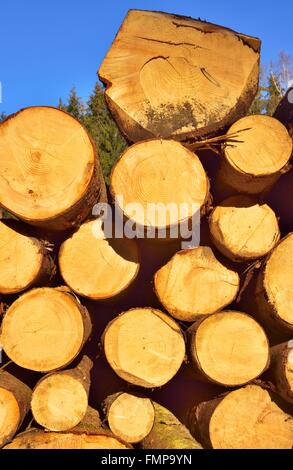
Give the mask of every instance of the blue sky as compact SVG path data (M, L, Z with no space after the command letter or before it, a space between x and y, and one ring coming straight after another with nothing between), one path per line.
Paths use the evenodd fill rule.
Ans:
M293 0L285 0L277 2L275 7L269 0L236 0L169 0L165 1L145 0L42 0L13 0L7 1L1 0L0 7L1 42L0 47L0 80L2 84L2 102L0 106L0 112L10 113L28 105L57 105L59 97L65 98L72 86L76 86L78 94L84 98L88 96L96 80L96 72L120 25L128 9L134 8L166 11L205 19L262 39L262 62L267 63L271 60L276 60L281 49L293 56L292 24L293 12Z

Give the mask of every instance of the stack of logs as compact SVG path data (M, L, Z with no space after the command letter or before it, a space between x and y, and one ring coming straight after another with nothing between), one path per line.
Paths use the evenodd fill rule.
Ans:
M130 448L136 445L145 449L258 448L292 448L293 442L293 251L293 212L283 187L288 186L292 148L292 103L286 94L274 117L247 114L258 88L260 40L219 26L170 14L130 10L98 72L107 86L105 97L110 110L130 144L112 170L109 192L105 185L95 146L81 124L63 111L49 107L29 107L9 117L0 126L0 204L12 217L0 221L1 344L4 352L0 376L0 448ZM101 218L91 216L95 203L109 200L119 208L125 225L142 229L143 238L109 235ZM182 249L180 236L172 238L171 229L201 216L201 245ZM153 203L185 205L185 214L171 210L163 220L160 213L149 213L148 205ZM284 207L292 216L280 219ZM164 228L165 238L158 236Z

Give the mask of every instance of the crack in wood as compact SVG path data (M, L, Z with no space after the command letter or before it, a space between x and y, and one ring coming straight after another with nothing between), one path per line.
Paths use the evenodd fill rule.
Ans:
M198 48L203 49L203 47L195 44L194 43L184 42L176 43L171 41L167 41L151 38L139 36L134 36L137 38L153 42L165 44L173 46L182 46L186 45L187 46L191 46L195 48Z
M220 87L220 85L218 81L213 77L212 76L205 68L206 67L200 67L200 70L205 77L206 78L212 83L216 86L219 87Z
M205 30L205 32L202 28L191 25L189 25L178 23L174 21L172 21L172 24L176 26L176 28L180 28L180 27L184 28L188 28L196 30L202 33L212 33L215 31L211 31ZM197 21L201 21L203 20L199 20Z

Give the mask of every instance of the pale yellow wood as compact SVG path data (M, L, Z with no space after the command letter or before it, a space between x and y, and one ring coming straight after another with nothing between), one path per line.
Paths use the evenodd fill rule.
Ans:
M239 286L239 277L236 272L226 267L218 261L209 247L201 246L193 249L185 250L176 253L169 262L157 271L154 278L155 288L158 298L171 315L180 320L187 321L193 321L197 319L198 315L209 314L216 312L232 302L237 294Z
M13 393L5 388L0 387L0 448L6 443L8 439L15 434L19 426L21 418L20 410L19 405Z
M90 332L85 330L89 320L81 304L71 295L66 292L51 288L37 288L22 295L10 306L5 315L2 322L1 341L4 350L11 360L20 366L29 369L42 372L48 372L67 365L74 359L81 349Z
M42 248L38 241L22 234L0 221L0 292L4 294L18 292L28 287L37 277L41 269L43 261L43 257Z
M230 165L237 171L245 174L259 177L273 174L278 172L287 164L292 152L292 141L284 125L274 118L263 115L249 115L239 120L230 127L228 134L240 133L237 139L240 142L233 142L234 145L225 147L225 156Z
M289 234L279 243L272 253L265 266L263 272L263 280L262 285L264 289L267 301L274 310L276 316L288 325L288 327L293 328L293 234ZM259 290L261 287L259 284Z
M114 401L113 401L108 410L107 417L109 426L114 435L118 436L125 441L131 443L137 443L143 440L150 432L154 423L155 414L154 407L150 399L133 395L128 393L120 393Z
M115 296L127 288L136 277L139 269L139 255L137 246L135 241L127 238L105 238L101 220L98 219L84 224L68 239L62 244L59 254L59 264L62 277L65 281L77 294L95 299L103 299Z
M169 381L178 371L183 361L185 354L185 345L182 333L176 322L161 311L150 308L134 308L121 314L108 325L104 333L104 349L107 360L115 372L122 378L128 382L148 388L158 387L163 385Z
M209 426L209 430L212 446L219 449L289 449L293 446L293 418L284 413L271 399L268 392L260 387L255 385L250 385L243 388L230 392L218 405L212 415Z
M288 351L287 360L285 366L285 374L292 396L293 394L293 345L291 342L291 346Z
M229 143L224 149L224 153L217 176L215 188L218 197L224 198L232 194L239 193L253 194L256 195L267 193L277 181L286 168L292 153L292 140L284 125L274 118L263 115L248 115L234 123L226 133L236 134L234 141Z
M113 436L105 435L104 434L66 433L46 432L39 430L33 430L35 431L26 432L18 436L9 444L4 449L125 449L130 447Z
M233 386L242 385L256 378L263 373L267 366L269 361L269 344L265 333L260 325L251 317L243 313L234 311L227 311L214 314L204 319L198 327L191 345L191 354L197 366L204 375L209 379L225 386Z
M215 207L209 218L209 224L212 240L219 251L233 261L249 261L263 256L270 252L279 240L280 236L280 232L277 218L274 212L267 204L261 203L249 196L241 195L237 195L224 200L221 204Z
M75 378L65 374L52 374L40 382L34 390L31 405L34 418L41 426L52 431L65 431L78 425L85 415L88 405L88 399L86 391L81 382Z
M130 146L123 154L112 170L110 191L117 201L125 216L143 226L152 226L156 228L162 228L172 225L176 225L182 220L186 220L199 210L207 201L209 189L209 183L205 172L197 156L187 149L180 143L170 140L150 140ZM162 204L162 210L158 205L158 211L150 212L148 208L150 204ZM164 208L169 204L173 204L168 211L164 214ZM183 208L180 214L180 203L187 207Z
M21 111L14 115L0 125L0 201L3 206L25 220L39 222L58 216L68 210L84 196L90 184L95 168L95 153L94 148L85 130L79 122L69 115L58 109L47 107L31 107Z
M130 10L121 27L99 70L99 77L107 84L106 97L108 104L120 127L131 141L137 141L149 137L174 137L181 139L192 136L201 136L219 131L245 113L257 91L260 41L256 39L213 24L185 17L152 11Z

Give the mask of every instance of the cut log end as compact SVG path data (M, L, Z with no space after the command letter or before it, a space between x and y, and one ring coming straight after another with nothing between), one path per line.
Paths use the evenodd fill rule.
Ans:
M125 441L133 444L142 441L150 432L153 426L155 414L154 407L150 399L133 395L128 393L121 393L114 399L108 408L107 417L109 426L114 435L116 435Z
M272 250L280 238L280 232L276 215L270 207L266 204L262 204L252 197L243 195L237 195L224 200L221 204L214 209L209 219L210 233L214 244L221 253L233 261L243 262L253 260L262 257Z
M216 313L202 320L190 328L191 337L190 348L191 356L196 367L207 379L219 384L226 386L233 386L245 384L261 375L267 367L269 363L269 346L267 338L261 326L252 318L244 313L233 311Z
M169 313L179 320L188 321L195 321L200 315L213 313L223 308L234 300L237 294L239 286L239 278L236 272L227 268L217 260L212 251L209 247L200 247L176 253L167 264L160 269L155 275L155 289L159 299Z
M18 436L9 444L4 449L127 449L129 446L113 436L101 433L99 434L69 433L64 433L48 432L37 430L34 430L22 433Z
M5 389L0 386L0 448L8 441L13 437L17 430L20 424L21 416L20 412L19 405L14 395L11 391Z
M185 354L185 345L182 333L175 321L160 311L150 308L135 308L121 314L108 325L104 333L104 348L106 357L110 365L117 374L125 380L133 384L148 388L158 387L163 385L169 381L178 371L183 361Z
M158 12L130 10L99 70L99 78L107 84L106 95L107 102L119 126L131 142L153 137L175 138L181 140L191 137L201 137L219 132L219 130L233 122L247 111L257 91L258 81L260 41L225 28L190 18Z
M282 398L290 403L293 403L293 339L288 341L277 345L271 348L271 365L270 369L272 381L276 387L277 392L282 396Z
M31 390L28 386L6 371L0 371L0 448L11 440L21 425L30 407L31 397Z
M260 318L271 330L280 328L282 331L293 332L293 310L291 307L293 304L292 293L293 271L293 233L286 235L274 249L258 277L256 293L256 297Z
M273 402L268 392L260 387L255 385L249 385L240 389L228 393L225 397L201 404L197 410L197 422L202 436L207 436L212 447L218 449L291 449L293 442L293 418L289 416Z
M30 107L16 113L3 122L0 127L0 173L5 176L0 179L0 203L19 218L35 225L43 225L58 230L68 228L78 220L85 217L95 203L103 189L104 183L96 157L94 146L82 125L70 115L58 109L50 107ZM87 200L86 214L80 204L86 196Z
M79 229L72 237L65 241L61 247L59 254L59 263L61 274L63 278L73 291L80 295L95 299L104 299L112 297L122 292L133 282L137 275L139 268L139 255L137 246L134 240L123 238L106 238L101 226L102 222L98 218L97 220L85 223ZM75 258L78 252L78 260Z
M9 294L21 292L31 286L44 284L49 281L54 272L54 266L52 261L49 257L42 242L36 239L22 233L11 225L6 222L0 221L0 292L4 294Z
M254 194L260 194L268 191L281 175L281 171L285 167L289 160L292 152L292 140L286 128L277 120L269 116L257 115L249 115L239 120L230 127L228 134L238 134L233 145L227 145L224 151L225 159L222 160L220 169L217 178L217 187L219 193L223 195L235 192Z
M143 227L152 227L160 230L173 225L176 227L179 223L193 216L207 201L209 190L209 183L205 172L197 156L176 141L150 140L130 146L124 153L113 169L111 176L111 193L116 199L125 216Z
M43 380L38 384L33 393L32 406L32 412L36 422L45 428L54 431L65 431L74 427L82 420L86 412L88 404L88 399L86 391L80 381L65 374L53 374Z
M1 340L4 350L11 360L20 366L29 369L42 372L48 372L62 367L68 364L76 357L90 333L91 326L88 314L75 297L69 293L58 289L46 288L38 288L21 295L10 307L5 314L2 324Z

